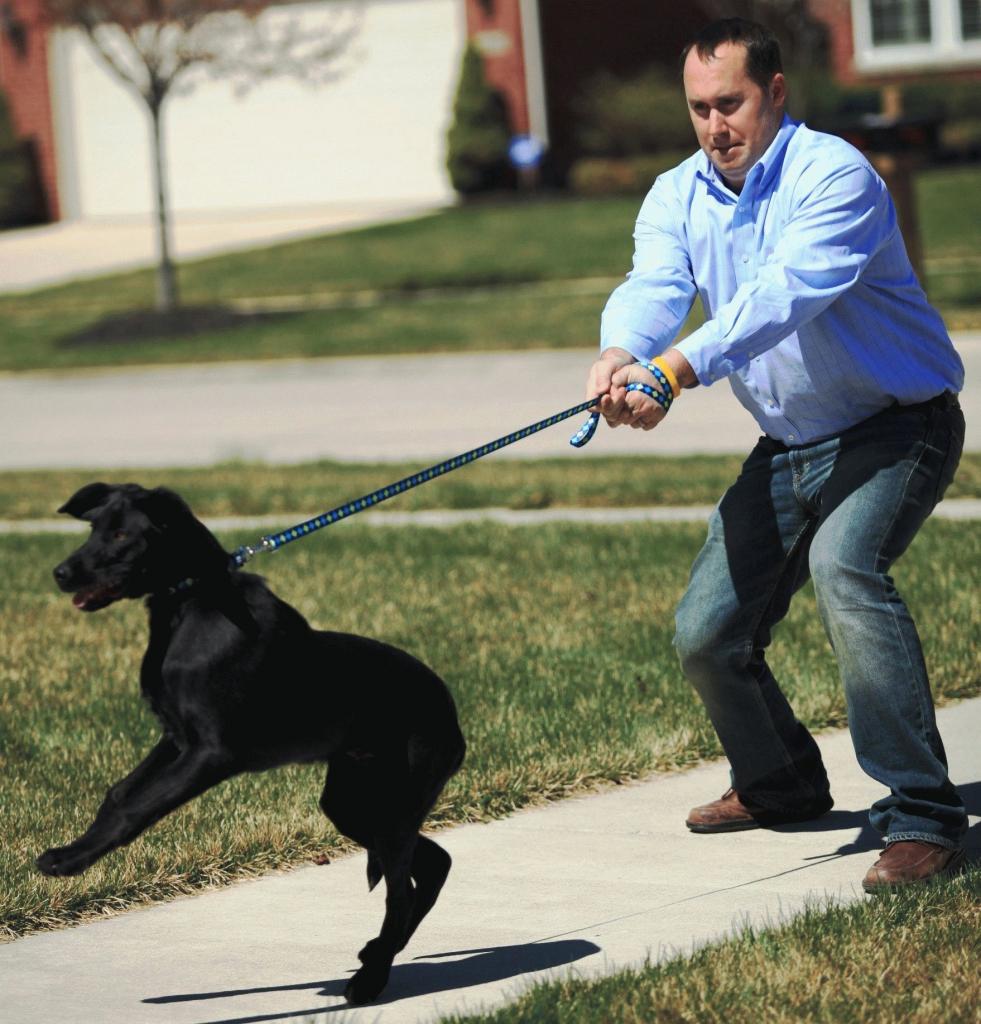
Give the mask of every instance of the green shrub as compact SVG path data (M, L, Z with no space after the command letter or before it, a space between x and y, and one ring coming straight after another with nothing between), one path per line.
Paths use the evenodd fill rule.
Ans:
M981 152L981 82L921 80L907 83L901 87L901 105L904 117L940 121L940 148L950 154L972 155ZM865 86L843 86L833 81L827 74L812 74L804 76L790 76L789 111L793 117L806 120L811 127L834 132L853 127L865 115L879 113L882 107L882 97L880 88Z
M694 136L679 76L659 66L652 66L635 77L621 78L605 70L593 77L573 105L577 122L576 141L583 155L609 157L627 157L693 147Z
M947 154L976 159L981 155L981 118L964 118L945 122L941 127L940 134L941 147Z
M466 195L502 187L508 183L509 171L507 152L510 135L505 107L501 96L487 83L481 56L473 44L468 44L464 53L462 68L453 108L453 121L448 133L447 167L453 187L462 194Z
M981 81L920 81L904 86L902 90L903 112L914 117L936 117L941 119L940 136L941 149L949 156L960 156L976 159L981 152Z
M794 119L806 121L813 128L821 129L845 122L850 123L862 115L879 112L881 105L881 90L875 87L859 86L843 86L835 82L830 72L812 70L807 72L787 74L788 90L787 111Z
M977 118L981 97L981 81L918 81L902 86L902 99L904 111L911 116L942 116L953 121Z
M623 194L644 194L651 186L657 176L674 167L693 153L696 148L693 144L689 149L669 151L623 158L585 157L575 162L570 170L569 177L570 188L576 193L586 195Z

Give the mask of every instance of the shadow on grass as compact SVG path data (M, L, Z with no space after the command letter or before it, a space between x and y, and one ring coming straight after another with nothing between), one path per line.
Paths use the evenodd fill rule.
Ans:
M171 312L143 309L111 314L80 330L72 332L59 338L56 343L59 348L66 349L103 346L120 346L148 341L188 338L203 334L232 331L246 327L272 325L295 317L297 313L282 311L242 311L219 305L181 307Z
M601 952L601 948L586 940L572 939L446 952L417 957L409 963L398 963L393 966L389 982L380 999L370 1005L377 1006L403 999L486 984L564 966ZM179 994L147 998L143 1003L156 1004L183 1003L248 996L270 993L315 990L316 996L341 997L349 978L334 980L210 992ZM217 1019L211 1024L250 1024L348 1010L347 1002L297 1011Z

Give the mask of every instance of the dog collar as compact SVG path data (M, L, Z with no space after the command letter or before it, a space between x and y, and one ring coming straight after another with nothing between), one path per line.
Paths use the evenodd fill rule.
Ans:
M168 595L175 596L191 589L197 585L198 580L194 578L188 577L169 587L167 591Z

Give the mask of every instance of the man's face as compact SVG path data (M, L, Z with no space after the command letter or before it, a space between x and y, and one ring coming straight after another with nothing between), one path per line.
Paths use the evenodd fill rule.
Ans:
M694 48L690 51L684 64L683 79L689 111L700 147L733 190L739 193L750 169L771 144L781 124L786 96L784 75L777 73L765 89L750 78L746 71L746 49L742 44L722 43L708 60L703 61Z

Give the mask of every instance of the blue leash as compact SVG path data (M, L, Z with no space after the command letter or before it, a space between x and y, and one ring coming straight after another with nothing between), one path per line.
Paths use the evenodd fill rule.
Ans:
M256 546L243 545L232 554L232 568L240 568L258 553L272 551L426 482L431 480L591 408L597 402L594 398L477 448L428 468L281 532L262 537ZM581 428L569 441L574 447L581 448L593 437L600 415L593 411ZM628 389L640 389L641 385L630 385Z

